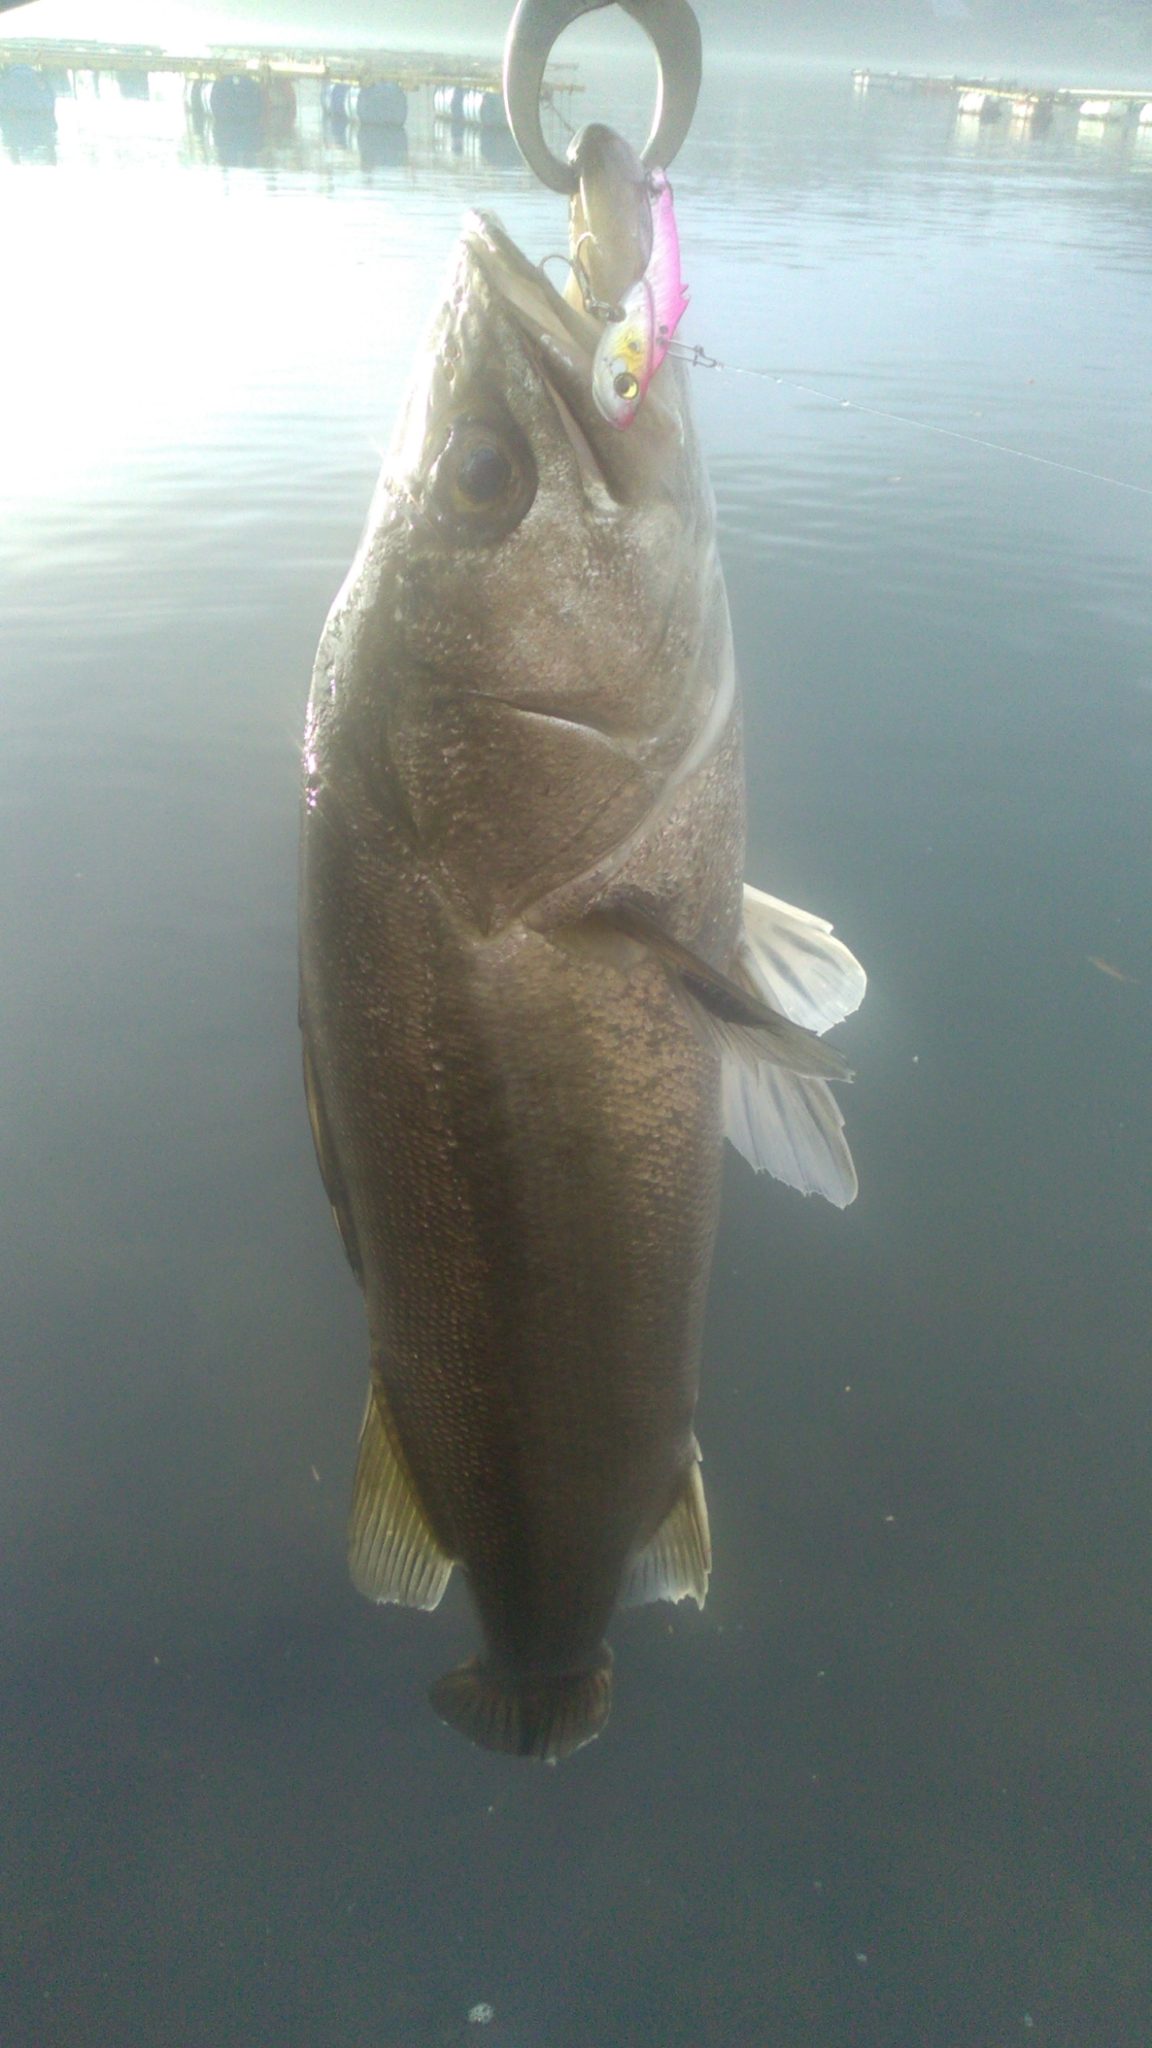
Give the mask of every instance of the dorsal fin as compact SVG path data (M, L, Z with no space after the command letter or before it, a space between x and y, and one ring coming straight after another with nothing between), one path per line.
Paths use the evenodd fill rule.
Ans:
M422 1509L379 1384L373 1380L362 1425L348 1535L350 1573L355 1587L370 1599L425 1609L435 1608L443 1596L453 1564L435 1538Z
M678 1601L690 1597L702 1608L706 1596L711 1566L711 1549L708 1516L697 1450L684 1476L674 1504L649 1543L632 1560L621 1589L621 1604L639 1605L658 1600Z

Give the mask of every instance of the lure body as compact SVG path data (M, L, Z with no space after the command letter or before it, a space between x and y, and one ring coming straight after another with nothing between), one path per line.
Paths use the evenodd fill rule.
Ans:
M593 396L599 413L612 425L623 430L633 422L654 375L661 365L689 299L681 277L679 244L671 188L663 171L651 175L652 249L647 269L625 294L618 319L608 321L595 354L593 369Z

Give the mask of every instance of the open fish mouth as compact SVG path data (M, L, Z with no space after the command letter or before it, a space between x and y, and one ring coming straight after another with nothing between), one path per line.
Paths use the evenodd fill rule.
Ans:
M582 479L620 501L628 496L619 451L596 408L592 392L592 365L602 328L590 314L567 303L543 271L525 256L493 216L479 212L469 215L460 247L450 302L457 315L439 344L438 359L442 370L455 353L466 369L470 355L477 352L476 325L494 310L507 319L548 392L577 459Z
M544 271L524 254L493 215L475 211L467 216L460 248L501 302L521 318L528 333L545 333L590 363L600 331L596 320L563 298Z

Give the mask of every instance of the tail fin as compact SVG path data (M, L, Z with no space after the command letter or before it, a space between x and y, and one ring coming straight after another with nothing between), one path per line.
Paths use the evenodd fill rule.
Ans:
M605 1725L610 1711L612 1687L612 1654L606 1644L601 1646L601 1661L590 1670L561 1676L505 1675L492 1670L476 1657L446 1673L432 1686L429 1697L439 1717L475 1743L490 1750L554 1762L593 1740Z

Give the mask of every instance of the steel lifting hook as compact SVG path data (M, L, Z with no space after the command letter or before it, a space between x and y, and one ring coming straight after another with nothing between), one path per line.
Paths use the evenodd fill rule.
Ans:
M518 0L505 43L503 76L505 104L511 131L528 166L552 189L570 195L578 183L576 167L556 157L544 139L540 116L540 96L546 65L560 33L580 17L610 4L613 0ZM701 40L699 26L688 0L618 0L618 4L645 30L654 47L658 71L657 97L652 129L641 156L648 167L666 168L680 149L691 124L701 81Z

